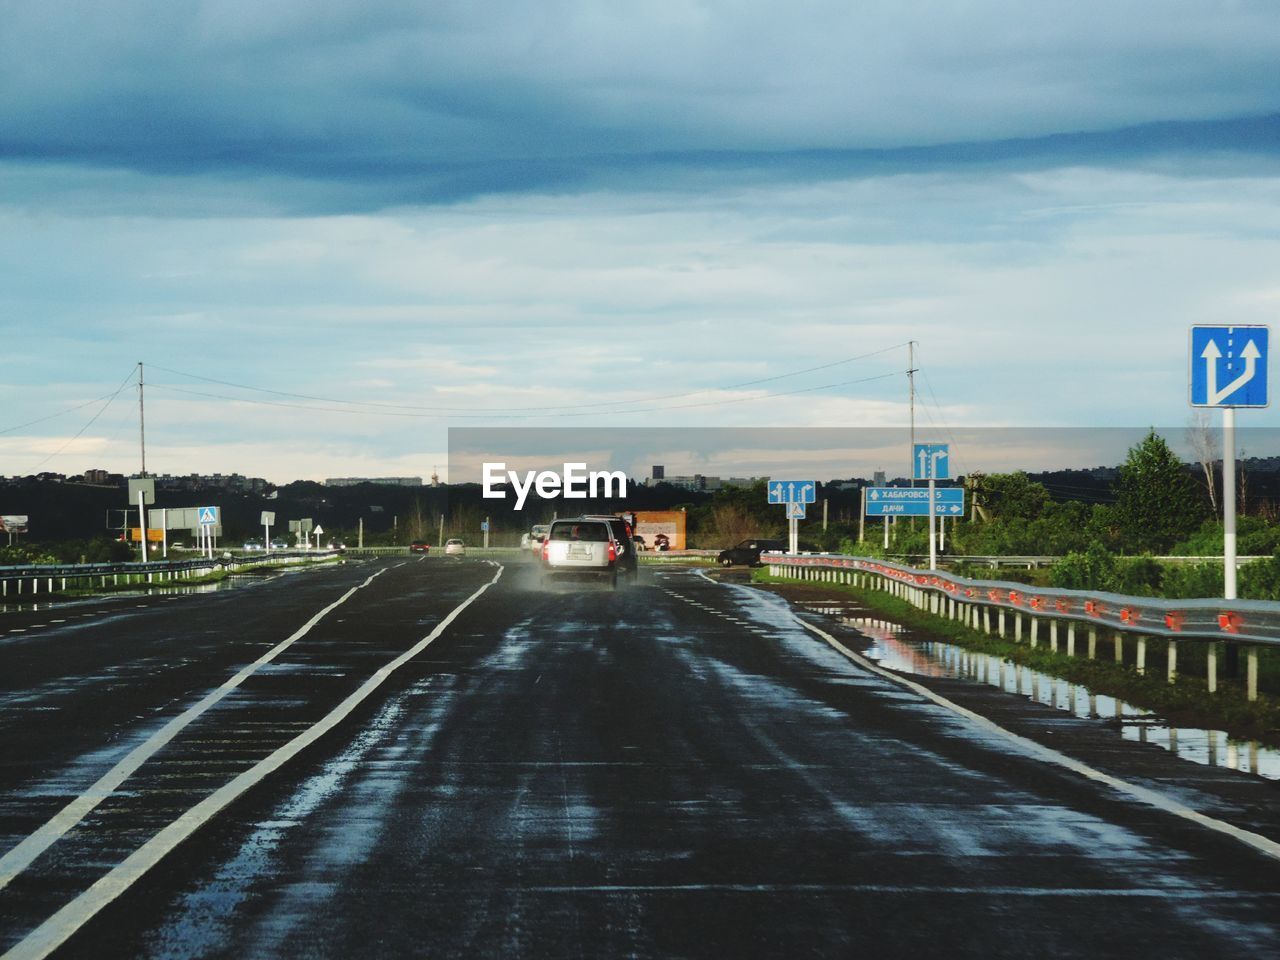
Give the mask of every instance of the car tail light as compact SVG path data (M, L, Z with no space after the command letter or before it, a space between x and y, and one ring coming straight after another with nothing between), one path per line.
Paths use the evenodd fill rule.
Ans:
M616 561L617 557L617 546L614 541L610 540L608 544L608 561L611 563Z

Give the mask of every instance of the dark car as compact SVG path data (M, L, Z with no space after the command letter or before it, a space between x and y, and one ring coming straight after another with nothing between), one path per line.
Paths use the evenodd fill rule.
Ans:
M428 554L430 546L426 541L413 541L409 547L410 553Z
M788 547L787 541L779 539L771 539L753 538L742 541L733 547L721 551L718 557L718 562L725 567L737 565L754 565L760 562L761 553L767 550L786 551Z

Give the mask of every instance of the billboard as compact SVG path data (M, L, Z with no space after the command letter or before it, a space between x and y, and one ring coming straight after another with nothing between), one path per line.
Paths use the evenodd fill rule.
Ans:
M672 511L635 511L635 532L643 538L648 549L653 550L659 542L659 537L665 537L669 550L686 550L686 527L687 515L684 511L674 510Z
M6 532L14 534L26 534L28 531L28 523L29 517L26 515L0 515L0 532Z

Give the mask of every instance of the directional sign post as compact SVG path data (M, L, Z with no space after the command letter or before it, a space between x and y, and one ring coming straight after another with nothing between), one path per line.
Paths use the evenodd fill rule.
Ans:
M1190 327L1190 404L1196 407L1220 407L1223 412L1224 595L1225 599L1236 599L1237 583L1236 483L1235 478L1235 408L1261 408L1269 405L1269 327L1262 325L1229 326L1219 325L1200 325Z
M208 558L212 559L213 553L213 532L219 521L219 508L215 506L202 506L197 508L197 520L201 536L203 551Z
M271 550L271 543L270 528L275 524L275 513L272 511L261 511L260 521L264 529L264 550L269 553Z
M789 553L794 554L798 553L798 521L806 516L805 504L816 503L816 482L811 480L789 480L771 479L766 485L768 504L786 505L789 530Z
M896 487L868 487L866 491L866 515L870 517L887 516L927 516L929 512L929 492L927 488ZM933 495L937 515L955 517L962 515L964 511L964 489L959 487L935 488Z
M940 443L915 443L913 449L914 479L928 481L930 569L936 571L936 553L937 549L934 492L936 479L949 479L949 445Z

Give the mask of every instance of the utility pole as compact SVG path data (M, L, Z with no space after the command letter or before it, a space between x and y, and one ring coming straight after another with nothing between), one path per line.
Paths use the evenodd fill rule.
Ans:
M914 359L914 351L915 341L908 341L909 358L907 374L909 389L909 431L910 435L909 448L909 467L907 475L911 480L911 487L915 485L914 451L915 441L915 427L914 404L915 397L914 382L914 375L916 371Z
M138 364L138 389L140 424L141 475L142 479L147 477L145 454L145 420L144 397L144 371L143 364L140 360Z

